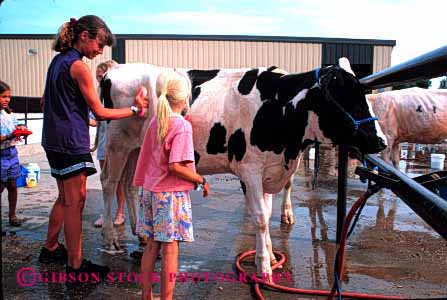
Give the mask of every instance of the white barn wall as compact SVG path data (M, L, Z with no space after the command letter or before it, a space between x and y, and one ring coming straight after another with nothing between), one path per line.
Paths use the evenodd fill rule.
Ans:
M0 39L0 56L1 60L0 69L0 79L11 86L13 96L32 97L41 97L45 86L47 70L52 59L57 53L51 49L53 39ZM111 59L112 52L110 47L105 47L103 55L99 56L93 60L83 59L88 64L92 71L92 78L96 82L94 71L98 63ZM30 48L38 50L36 54L27 54Z
M309 71L321 65L321 44L317 43L300 43L249 41L179 40L126 40L126 53L125 58L127 63L147 63L167 67L171 67L203 69L225 68L268 67L274 65L287 71L295 73Z

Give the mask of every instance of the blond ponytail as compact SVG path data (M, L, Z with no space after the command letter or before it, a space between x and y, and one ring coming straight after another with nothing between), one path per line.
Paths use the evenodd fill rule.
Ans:
M160 144L162 144L167 132L169 125L169 116L171 115L172 111L172 110L169 103L165 93L164 93L159 96L157 109L157 113L158 135L158 140Z
M157 111L158 139L159 143L162 144L169 128L169 118L172 113L171 105L176 105L185 100L188 108L189 106L189 101L191 94L191 86L188 77L187 77L181 73L174 71L168 71L159 75L157 79L157 84L156 88L158 99Z

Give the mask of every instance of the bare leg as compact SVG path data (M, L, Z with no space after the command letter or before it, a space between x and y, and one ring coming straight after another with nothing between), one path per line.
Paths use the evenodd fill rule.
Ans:
M14 218L16 217L17 195L17 191L16 182L15 180L8 180L7 187L8 192L9 212L9 219L10 221Z
M49 216L49 222L47 235L46 242L44 247L51 251L55 250L58 245L58 239L64 220L64 186L61 180L57 180L58 190L59 193L56 201L54 204Z
M155 241L151 238L149 238L142 257L141 264L141 271L142 275L141 279L142 291L142 300L153 300L152 289L152 275L154 272L156 259L160 250L161 244L160 242Z
M162 243L162 247L161 278L161 300L172 300L176 281L175 280L174 274L177 274L178 268L178 258L179 248L178 241L172 241L174 242Z
M82 214L85 202L86 194L86 175L84 172L68 179L64 180L63 179L65 200L64 207L64 231L68 255L68 265L75 269L79 268L82 262Z

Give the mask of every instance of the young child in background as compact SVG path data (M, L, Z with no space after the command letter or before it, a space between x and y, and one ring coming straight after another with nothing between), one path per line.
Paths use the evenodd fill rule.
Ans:
M99 121L96 123L97 127L97 151L96 155L100 165L101 171L105 162L106 148L107 121ZM125 224L124 205L125 200L124 191L121 182L119 182L117 187L116 196L118 205L114 223L117 226ZM118 63L113 60L109 60L99 64L96 69L96 78L99 84L100 83L104 75L108 70L118 66ZM104 221L102 214L94 223L94 227L102 227Z
M17 197L16 179L20 176L20 167L17 150L15 146L18 141L17 137L12 133L16 129L27 129L23 126L18 126L18 122L16 117L9 108L9 103L11 99L11 89L5 82L0 81L1 124L0 128L1 132L0 136L1 162L1 186L0 195L6 186L8 192L9 212L9 224L16 227L21 226L22 222L16 215Z
M193 242L192 212L189 191L200 184L203 188L203 196L207 197L209 190L208 182L195 171L193 141L191 124L182 117L181 112L188 107L188 102L191 96L191 87L186 78L177 72L167 72L158 76L156 89L158 98L157 115L150 121L138 160L133 185L143 187L140 203L140 212L143 216L138 219L137 232L148 237L148 241L143 254L141 263L142 283L142 300L153 299L152 290L152 275L160 248L162 253L161 272L161 300L172 300L176 281L169 277L178 271L179 241Z

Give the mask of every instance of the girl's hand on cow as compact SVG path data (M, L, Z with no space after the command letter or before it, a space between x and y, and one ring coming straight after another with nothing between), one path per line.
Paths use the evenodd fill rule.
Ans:
M203 190L203 197L207 197L209 194L209 186L208 182L205 182Z
M148 106L148 101L147 90L145 87L141 86L139 89L135 98L135 106L137 106L140 112L145 110Z

